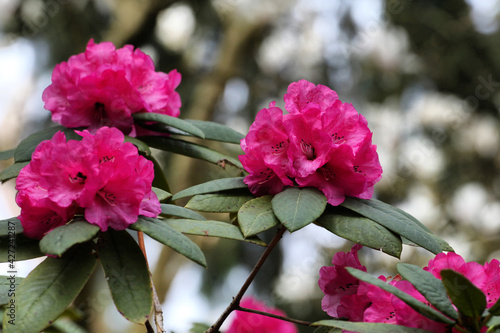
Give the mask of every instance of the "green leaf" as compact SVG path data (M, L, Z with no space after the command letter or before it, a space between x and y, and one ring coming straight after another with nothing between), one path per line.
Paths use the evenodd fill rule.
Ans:
M60 256L71 247L76 244L85 242L95 237L101 228L97 226L89 223L81 218L74 221L74 222L55 228L42 238L40 242L40 249L43 253Z
M14 294L18 288L19 283L24 279L23 277L19 277L15 275L11 275L3 276L5 275L0 275L0 306L3 305L8 304L10 299Z
M351 267L346 267L346 269L350 274L359 279L366 282L376 286L394 295L403 301L409 306L421 314L427 317L436 321L451 325L455 324L455 321L445 316L438 311L430 307L408 294L384 281L374 277L367 273L356 269Z
M27 165L29 164L29 161L25 162L23 162L15 163L9 166L0 172L0 182L4 182L10 179L17 177L22 169Z
M200 248L192 241L189 238L173 228L163 221L159 219L140 216L139 217L138 221L129 227L134 230L141 231L148 235L152 238L168 246L174 250L206 268L206 260L204 255Z
M193 323L191 328L189 332L190 333L203 333L207 331L210 327L211 326L203 323Z
M53 127L47 128L32 134L20 142L16 149L14 156L15 162L25 162L31 160L31 155L35 150L39 143L45 140L49 140L53 137L56 132L61 131L65 133L67 140L73 139L77 140L81 140L82 137L75 133L74 129L70 129L63 126L58 125Z
M187 234L209 237L216 237L236 240L250 242L259 245L264 246L267 244L255 237L244 238L239 228L231 224L225 222L208 220L204 221L200 221L183 219L166 219L164 223L167 223L169 226L178 231Z
M83 288L95 267L96 259L91 253L89 246L78 246L70 251L60 258L47 258L40 264L20 283L15 293L16 310L15 319L15 325L8 325L9 316L7 311L4 315L3 320L4 333L17 332L38 332L53 323L73 301Z
M494 316L490 318L487 323L488 330L485 332L490 333L494 333L492 332L498 333L500 329L500 316Z
M227 126L217 123L209 121L205 121L197 120L186 119L186 121L194 125L203 131L205 135L205 139L224 142L238 144L240 144L240 142L245 136L242 134Z
M403 278L407 280L438 310L453 319L458 320L458 313L454 308L447 294L442 281L436 278L432 273L425 271L418 266L405 263L398 263L396 266L398 271Z
M17 217L13 217L8 219L2 220L0 220L0 238L4 237L11 235L19 234L23 232L23 228L21 224L21 223Z
M291 233L315 221L324 211L327 204L327 200L324 194L315 188L306 188L288 187L283 191L274 196L272 200L272 207L275 215Z
M247 237L252 236L280 224L280 223L274 214L272 206L272 196L266 195L246 202L238 211L238 220L240 228L244 236Z
M120 231L110 230L101 234L97 246L98 255L102 264L115 305L119 312L128 320L135 323L144 323L148 318L153 306L152 287L148 267L142 251L137 243L128 232L124 230Z
M194 125L190 123L179 118L157 113L148 112L146 113L136 113L132 115L135 121L142 122L156 122L179 129L180 130L197 137L204 139L205 135L201 129Z
M175 205L169 204L161 204L162 214L164 215L175 216L188 219L199 220L205 220L207 219L203 216L189 209Z
M384 252L399 259L402 251L402 242L399 236L373 221L358 214L341 207L335 207L335 209L328 209L323 215L319 217L316 223L331 232L341 237L362 245L375 249L380 249Z
M14 157L15 149L11 149L9 150L0 152L0 161L6 160Z
M244 177L237 177L235 178L226 178L218 179L210 181L190 187L179 192L175 194L172 198L172 200L175 200L189 196L216 192L235 189L248 188L248 186L243 181Z
M155 157L151 155L147 158L152 161L154 166L154 177L152 185L155 187L163 190L170 193L171 191L164 171L160 164L156 159Z
M167 137L142 137L140 138L150 146L161 150L168 151L190 157L199 159L218 165L224 162L231 164L238 168L243 169L243 168L239 160L211 149L207 147L186 141Z
M136 146L139 152L141 152L146 156L149 158L151 156L151 152L149 147L147 144L140 140L134 137L126 136L125 137L124 142L129 142Z
M481 317L486 307L486 298L483 292L479 289L463 275L452 270L447 269L440 272L441 278L448 295L453 303L456 307L461 315L472 318L476 318Z
M191 209L206 212L231 213L235 213L248 201L255 198L253 195L235 195L220 193L214 194L204 194L195 196L187 203L185 207Z
M159 201L161 202L166 200L172 197L172 194L166 191L159 188L153 187L152 188L152 189L157 196Z
M413 220L394 210L388 210L373 199L367 200L349 197L347 197L341 205L380 224L390 230L404 237L418 245L436 254L442 252L442 247L436 239L437 237L433 235L423 228Z
M21 233L16 233L15 237L4 237L0 238L0 262L7 262L13 259L16 261L26 260L44 256L46 255L40 251L39 240L29 238L25 236Z
M67 318L59 318L54 322L50 328L44 331L45 333L49 333L53 331L53 332L62 333L87 333L89 332L71 320Z
M430 331L398 325L378 323L351 322L339 320L321 320L312 324L312 326L323 326L339 328L345 330L362 333L433 333Z

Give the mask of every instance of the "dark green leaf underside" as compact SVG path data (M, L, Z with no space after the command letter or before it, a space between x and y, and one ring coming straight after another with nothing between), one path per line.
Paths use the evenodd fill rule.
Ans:
M99 239L97 248L99 257L105 273L114 303L120 313L127 319L135 323L143 323L147 320L152 309L152 287L148 267L141 249L131 235L124 231L117 231L110 229L106 232L102 233Z
M152 238L164 244L197 263L206 267L206 260L204 255L200 248L192 241L187 237L167 224L164 220L140 216L137 222L131 225L130 228L136 230L141 231L148 235Z

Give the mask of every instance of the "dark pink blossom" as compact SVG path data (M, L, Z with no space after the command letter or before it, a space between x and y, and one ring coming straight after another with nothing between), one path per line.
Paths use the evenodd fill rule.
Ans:
M258 314L250 313L242 311L235 311L235 315L226 333L285 333L297 333L298 331L295 325L289 322L274 318L273 318ZM241 307L260 311L276 315L285 316L285 312L274 308L268 307L262 303L250 297L243 299L240 303Z
M318 283L320 288L325 295L322 300L322 309L329 315L333 317L344 317L350 320L359 319L359 312L354 313L353 309L365 309L369 305L368 300L363 293L358 294L358 289L360 285L360 281L347 272L346 267L352 267L366 272L366 267L361 264L358 258L358 252L362 245L357 244L352 247L351 252L337 252L332 259L333 266L325 266L320 269L319 274L320 277Z
M16 200L21 209L20 220L27 236L40 239L53 228L70 222L76 213L83 214L88 222L97 225L104 231L109 227L118 230L123 230L136 221L139 215L155 217L161 212L159 201L152 189L154 174L152 162L139 155L137 149L133 144L125 142L123 133L115 128L102 127L93 135L87 130L76 132L82 136L82 141L72 140L67 141L63 132L56 133L52 139L43 142L36 148L31 161L19 174L16 185L18 192Z
M381 178L382 171L376 151L376 146L372 144L372 134L369 129L365 118L357 112L351 104L341 102L335 92L325 86L313 84L305 80L290 84L285 98L285 109L290 113L284 114L273 102L268 109L263 109L259 112L246 137L240 143L245 154L239 158L248 174L244 181L255 195L275 194L286 186L315 187L324 193L329 204L336 206L343 202L346 196L368 199L372 197L374 184Z
M181 76L175 69L168 74L155 71L152 59L141 51L128 44L118 50L110 41L97 44L91 39L88 44L85 52L71 57L67 61L56 65L52 74L52 84L47 87L43 93L42 98L45 103L45 108L52 112L52 120L69 128L82 127L87 127L93 131L102 126L115 126L125 133L135 135L135 129L131 115L138 112L155 112L177 117L181 103L179 95L175 90L181 81Z

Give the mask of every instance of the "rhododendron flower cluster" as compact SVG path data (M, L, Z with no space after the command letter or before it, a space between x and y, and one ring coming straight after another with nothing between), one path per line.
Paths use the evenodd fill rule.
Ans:
M135 135L135 129L131 115L138 112L154 112L177 117L180 112L181 101L179 94L175 90L181 80L181 76L175 69L168 73L156 72L152 59L139 49L134 50L132 45L127 45L117 50L111 42L104 42L97 44L90 40L84 53L71 56L68 61L56 65L52 74L52 84L47 87L43 93L44 107L51 112L53 121L70 128L87 127L92 131L102 126L108 126L117 127L126 134Z
M34 152L30 163L21 170L16 182L17 195L16 201L21 208L19 219L23 225L25 235L32 238L40 239L51 230L72 220L75 214L82 214L89 223L99 226L103 232L110 227L117 230L123 230L136 221L139 215L155 217L161 212L160 204L156 195L152 190L152 183L154 176L153 163L138 154L137 148L132 144L124 141L124 134L115 128L102 127L93 135L87 130L76 132L82 137L82 141L72 140L67 141L64 132L57 132L51 140L41 142Z
M373 185L381 178L382 170L376 151L376 146L372 144L372 134L367 125L366 119L356 111L351 104L340 101L336 92L323 85L316 85L305 80L291 83L284 97L286 114L272 102L269 107L259 111L247 135L240 143L245 155L240 156L240 160L248 174L244 181L255 195L276 194L282 191L285 186L315 187L322 191L331 205L338 205L343 202L346 195L369 200L373 196Z
M298 330L294 324L274 318L258 314L241 311L235 311L235 316L226 333L253 333L257 332L262 333L274 333L278 332L283 333L297 333ZM273 308L268 307L262 303L250 297L244 299L240 302L240 306L244 308L256 310L276 315L285 316L283 311Z
M348 253L340 252L335 254L332 261L333 266L325 266L320 269L319 287L325 295L322 301L322 309L329 315L333 317L342 317L355 322L372 322L392 324L424 329L434 332L449 332L449 327L445 324L434 321L418 313L394 295L375 286L359 280L348 273L344 267L352 267L366 271L365 267L359 262L357 253L361 246L355 245ZM500 262L494 259L484 265L473 262L466 262L462 257L455 253L440 253L433 259L429 261L428 266L423 269L430 272L437 278L441 279L440 272L444 269L451 269L463 275L467 278L486 295L487 303L487 308L493 306L500 296ZM404 280L398 275L391 279L379 275L379 279L383 280L428 305L426 300L413 286L410 282Z

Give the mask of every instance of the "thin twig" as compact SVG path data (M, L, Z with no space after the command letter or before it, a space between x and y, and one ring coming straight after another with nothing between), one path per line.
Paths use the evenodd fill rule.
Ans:
M157 332L161 333L166 332L163 326L163 314L160 301L154 285L152 275L150 270L145 247L144 239L144 235L142 231L138 231L138 242L141 249L144 255L148 268L148 270L152 287L153 300L154 304L155 321L157 330ZM154 332L149 321L146 321L146 325L148 332Z
M220 328L231 312L239 307L240 302L244 294L254 279L260 269L271 252L278 243L282 237L286 229L282 224L274 237L268 245L266 249L252 270L245 282L236 296L231 303L224 312L219 318L215 324L206 331L206 333L218 333Z
M310 322L300 320L287 317L274 314L261 311L247 308L244 308L240 306L238 306L235 310L258 314L286 321L296 324L307 326L311 326L312 323Z

